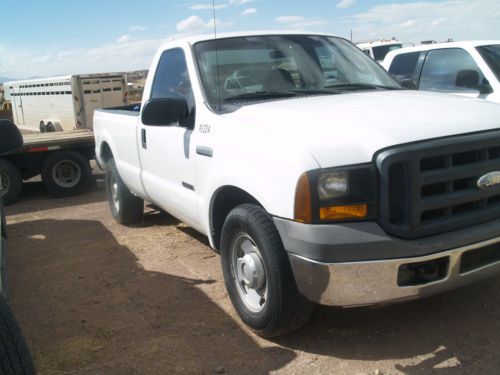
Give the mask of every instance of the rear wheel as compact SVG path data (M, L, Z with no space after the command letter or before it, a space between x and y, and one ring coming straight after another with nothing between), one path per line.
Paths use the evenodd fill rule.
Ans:
M282 335L298 329L306 323L312 314L313 304L298 292L287 255L275 226L268 214L260 207L250 204L243 204L232 210L227 217L223 227L221 239L221 263L227 290L234 307L243 321L261 336L272 337Z
M22 177L18 168L14 164L7 160L0 159L0 195L3 199L4 204L7 205L13 203L18 197L22 187Z
M46 126L46 131L49 132L55 132L57 131L56 127L53 122L48 122Z
M143 217L144 207L144 201L132 194L124 183L119 175L114 159L111 159L106 162L106 190L110 209L114 218L121 224L131 224L141 221Z
M59 151L51 154L44 160L41 173L43 182L48 190L52 195L60 197L74 195L81 193L87 188L91 175L91 170L89 162L82 154L72 151Z

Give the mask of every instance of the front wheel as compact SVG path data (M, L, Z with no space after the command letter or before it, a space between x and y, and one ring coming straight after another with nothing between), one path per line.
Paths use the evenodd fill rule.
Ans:
M225 283L232 303L242 320L258 334L267 337L273 337L282 335L298 329L306 323L310 317L313 309L313 304L298 292L286 252L283 247L280 237L269 215L260 207L250 204L243 204L232 210L227 217L223 227L221 239L221 260Z

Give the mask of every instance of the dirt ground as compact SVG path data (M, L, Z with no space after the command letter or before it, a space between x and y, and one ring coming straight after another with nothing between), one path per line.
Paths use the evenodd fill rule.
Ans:
M378 308L338 309L319 307L308 325L298 332L272 341L261 339L241 324L226 294L219 265L219 256L208 247L206 239L168 215L147 206L143 223L137 227L125 227L113 222L101 183L84 195L65 199L50 199L39 182L25 184L21 201L8 208L9 255L8 262L11 302L33 355L39 374L162 374L181 373L210 374L215 373L240 374L500 374L500 277L485 282L429 299Z

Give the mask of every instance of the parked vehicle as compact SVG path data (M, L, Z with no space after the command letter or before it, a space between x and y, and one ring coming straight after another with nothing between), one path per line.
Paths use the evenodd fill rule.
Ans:
M413 81L415 87L421 90L443 92L484 99L495 102L500 104L500 41L466 41L462 42L437 43L405 48L389 52L381 65L399 80Z
M30 375L35 373L30 353L14 316L7 302L8 298L6 262L7 246L6 228L5 214L1 197L0 198L0 304L0 369L2 374L9 374ZM22 137L15 125L10 122L4 120L0 120L0 153L5 153L14 150L22 145Z
M11 99L14 121L23 133L34 132L52 132L65 130L86 129L93 129L93 111L98 108L126 105L128 104L128 95L126 73L101 73L97 74L74 75L6 82L4 86L6 97Z
M95 111L94 120L97 159L106 167L106 186L111 212L118 222L126 224L142 221L144 200L149 200L207 236L212 247L220 251L222 269L229 296L241 319L261 336L277 336L297 329L309 319L314 303L339 306L371 305L413 299L449 290L500 272L500 130L500 105L441 94L404 90L385 70L348 41L325 34L278 33L252 33L188 38L166 43L158 51L149 70L142 105ZM252 78L252 85L240 85L237 93L227 89L227 79L242 71Z
M378 62L382 62L387 54L391 51L396 50L402 48L402 43L394 38L389 40L383 39L365 42L360 42L356 44L362 51L373 59Z
M24 144L15 151L4 153L0 152L0 195L3 199L5 204L11 204L17 199L21 190L23 181L41 174L43 183L49 192L55 196L66 196L82 193L88 187L91 177L90 160L94 158L94 134L89 130L82 129L73 131L39 134L27 134L23 136ZM2 123L6 123L4 119Z
M3 119L12 120L12 108L10 102L6 102L6 101L0 104L0 120Z

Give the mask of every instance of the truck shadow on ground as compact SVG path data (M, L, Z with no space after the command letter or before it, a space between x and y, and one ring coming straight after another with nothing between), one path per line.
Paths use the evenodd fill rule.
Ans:
M21 214L50 209L65 207L69 205L79 205L99 202L107 199L101 183L97 184L96 176L93 176L86 191L82 195L73 197L58 198L52 197L45 187L42 182L37 180L24 182L18 201L8 207L9 213L11 215Z
M498 373L500 366L500 278L495 278L481 283L431 298L383 307L343 309L323 307L319 308L309 324L301 331L274 341L282 346L320 355L327 355L350 360L377 361L389 360L396 363L395 368L404 374L473 374ZM402 363L406 359L405 364L398 364L399 359Z
M263 373L282 368L296 357L293 351L277 347L263 349L239 325L200 290L196 285L216 282L211 280L197 280L146 270L139 265L136 256L126 247L119 244L109 230L99 222L87 220L52 220L46 219L9 224L9 273L13 307L34 355L39 374L78 373L134 374L207 373L215 371L242 374Z

